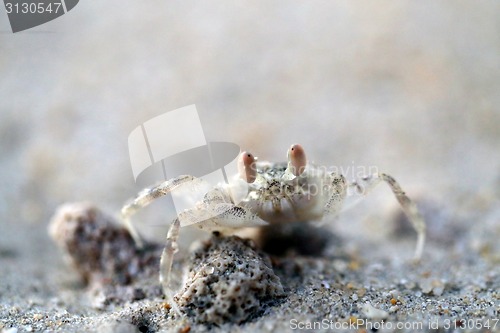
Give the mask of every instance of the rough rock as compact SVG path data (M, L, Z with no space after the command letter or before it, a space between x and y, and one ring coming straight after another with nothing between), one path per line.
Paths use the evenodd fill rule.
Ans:
M108 216L91 204L87 203L69 203L61 206L54 215L49 226L49 233L54 240L65 253L68 261L74 266L85 282L95 289L106 286L120 286L127 285L146 276L158 275L159 258L161 249L159 245L148 244L145 249L138 249L128 231L123 227L117 225L113 218ZM141 291L135 291L130 298L135 299L142 295Z
M221 237L215 232L213 236L192 254L192 258L184 288L174 298L179 305L181 310L198 323L221 325L226 322L241 323L246 321L262 312L266 304L273 303L285 294L279 278L273 271L269 257L262 252L257 251L252 241L233 236L229 237Z

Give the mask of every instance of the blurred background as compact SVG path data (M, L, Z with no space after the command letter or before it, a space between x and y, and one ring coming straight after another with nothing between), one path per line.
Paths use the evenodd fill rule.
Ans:
M500 180L500 1L339 1L334 3L319 1L256 1L246 4L223 1L214 3L186 1L150 2L108 0L104 2L82 1L71 12L49 23L21 33L12 34L4 10L0 14L0 250L6 256L26 253L25 259L54 254L45 227L58 205L70 201L93 201L112 215L139 190L133 179L126 138L135 127L153 117L190 104L196 104L208 141L232 141L264 160L284 160L290 143L302 143L313 162L342 167L373 166L394 176L411 197L451 206L451 211L469 210L498 201ZM378 190L333 227L341 231L344 225L366 224L366 216L384 216L397 206L388 189ZM170 223L170 218L151 214L143 231L157 233L157 225Z

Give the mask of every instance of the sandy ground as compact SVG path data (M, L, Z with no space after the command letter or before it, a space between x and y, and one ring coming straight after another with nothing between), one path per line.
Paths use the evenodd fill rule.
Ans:
M389 190L381 187L357 206L324 226L334 240L321 256L288 255L277 259L276 271L288 293L285 300L243 326L221 326L220 331L288 331L299 327L299 323L364 319L422 323L424 332L438 319L442 329L468 319L493 324L500 316L499 284L500 191L500 70L500 4L496 1L457 1L445 4L432 1L308 3L278 1L236 5L230 2L145 4L118 0L100 3L82 2L65 16L30 31L12 35L4 12L0 14L0 329L7 332L34 331L177 330L186 324L158 309L161 299L148 299L96 310L77 274L63 262L63 257L46 232L49 220L60 203L90 200L112 215L140 189L132 177L127 146L127 135L138 125L158 114L196 103L207 140L234 142L265 160L283 160L290 143L301 142L312 160L325 165L341 167L350 175L371 166L392 174L419 204L429 223L429 239L421 266L409 265L416 236L408 229ZM142 233L160 241L173 214L157 204L140 215ZM189 257L187 248L194 232L186 230L182 249L175 266L181 271ZM366 303L384 312L374 314ZM203 330L203 326L192 326L193 331ZM378 330L395 331L395 326Z

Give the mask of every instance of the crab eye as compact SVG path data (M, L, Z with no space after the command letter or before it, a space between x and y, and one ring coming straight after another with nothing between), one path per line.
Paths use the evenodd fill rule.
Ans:
M240 154L239 169L240 177L248 183L252 183L255 181L257 174L255 159L255 158L252 154L247 152L244 152Z
M289 150L288 155L289 162L292 168L292 173L296 176L298 176L303 173L304 170L307 163L306 155L302 146L298 144L295 144L291 146Z

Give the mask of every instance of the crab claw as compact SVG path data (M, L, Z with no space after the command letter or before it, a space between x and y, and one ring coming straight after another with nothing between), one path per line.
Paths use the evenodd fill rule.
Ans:
M254 156L250 153L246 152L242 152L240 155L238 166L240 177L248 183L253 183L255 180L257 176L257 171L255 163L256 160Z
M307 162L306 156L303 147L299 144L293 144L288 151L288 162L290 170L293 174L294 176L298 176L302 174L304 172Z

